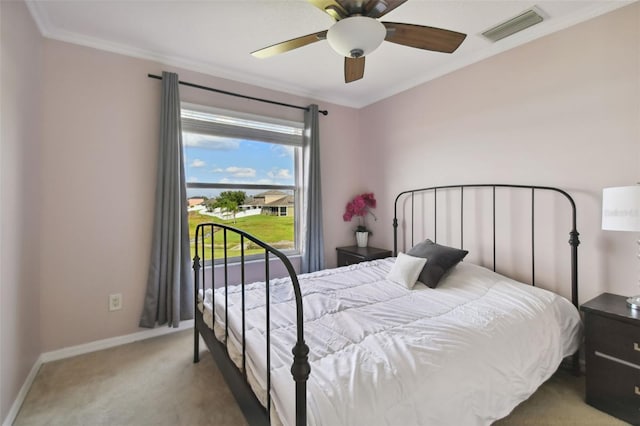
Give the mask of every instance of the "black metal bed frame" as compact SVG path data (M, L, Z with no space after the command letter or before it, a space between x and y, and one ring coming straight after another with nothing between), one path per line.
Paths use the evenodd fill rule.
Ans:
M239 229L222 224L206 223L196 227L195 249L196 253L193 261L195 292L195 306L198 306L199 289L204 292L206 288L215 289L215 274L212 267L217 260L223 265L225 296L225 325L224 342L220 342L215 336L215 332L206 325L203 314L199 309L195 308L194 337L194 363L199 362L199 337L201 335L250 425L266 425L270 423L271 407L270 386L270 355L269 266L271 254L281 260L289 275L295 293L296 311L297 339L292 351L293 357L291 372L296 385L296 426L306 425L306 386L310 371L308 359L309 349L304 340L302 296L296 272L286 255L255 237ZM266 307L267 383L267 406L263 407L253 392L247 380L245 345L245 241L249 241L264 249L264 259ZM532 275L532 284L535 285L534 231L535 227L535 191L553 191L561 194L570 202L572 218L572 227L569 233L569 243L571 247L571 271L572 303L578 308L577 261L578 233L576 227L576 208L573 199L567 192L553 187L501 184L470 184L427 187L404 191L398 194L395 200L393 225L394 255L398 254L398 223L397 214L398 202L404 196L411 196L411 237L413 246L414 200L416 194L433 191L434 197L434 241L437 237L437 190L460 189L461 235L461 248L464 242L464 188L493 188L493 263L495 272L495 253L496 243L495 212L496 188L509 188L531 190ZM229 282L227 249L227 236L229 232L240 236L240 274L242 317L242 366L239 370L229 357L227 345L228 331L227 293ZM211 258L207 259L205 242L206 236L210 234L212 247L215 230L222 230L225 249L223 259L215 259L211 249ZM579 374L579 360L577 351L572 358L572 368L575 374ZM206 265L208 261L212 268L210 278L210 287L207 287Z
M296 272L286 255L255 237L239 229L221 224L205 223L197 226L195 241L195 255L193 260L195 306L198 307L198 297L200 288L204 292L207 288L206 268L202 268L201 262L206 266L208 260L213 268L215 261L213 248L211 252L211 259L206 258L205 236L210 235L212 248L216 229L222 230L225 250L223 258L225 297L225 324L224 343L218 341L213 330L209 329L204 320L203 314L199 309L195 308L194 337L194 363L199 362L199 334L202 336L246 418L250 425L268 425L271 413L270 338L270 311L269 307L270 259L271 254L279 258L289 274L294 291L296 307L297 340L292 350L293 358L291 372L296 385L296 426L306 425L306 383L311 370L308 360L309 349L304 340L302 296ZM246 360L245 321L245 241L249 241L264 249L266 310L266 340L267 404L264 408L251 389L247 379ZM228 335L228 299L227 292L229 284L227 242L229 232L240 236L240 275L242 316L242 369L238 369L230 358L227 347ZM210 289L215 289L215 273L212 268ZM212 306L215 310L215 298Z
M433 192L434 242L437 242L437 198L438 190L459 190L460 196L460 248L464 247L464 188L490 188L492 192L492 214L493 252L493 270L496 271L496 188L507 188L521 190L529 190L531 195L531 272L532 280L531 285L535 287L535 191L549 191L558 193L564 196L570 205L571 213L571 228L568 241L571 252L570 264L571 284L571 301L574 306L579 309L578 290L578 277L577 250L580 243L577 228L576 206L572 197L565 191L559 188L543 186L507 184L464 184L460 185L448 185L428 187L403 191L397 195L394 204L393 232L394 256L398 255L398 223L397 214L399 201L407 196L411 196L411 245L414 245L414 210L416 194ZM574 374L578 375L580 370L578 350L572 357L570 367Z

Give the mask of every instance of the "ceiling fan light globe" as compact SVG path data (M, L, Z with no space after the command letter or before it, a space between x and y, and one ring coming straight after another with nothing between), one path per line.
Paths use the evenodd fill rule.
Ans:
M365 56L372 52L384 41L386 34L386 28L382 23L373 18L361 16L353 16L341 20L335 23L327 32L327 41L334 50L341 55L347 57L353 57L352 52L362 52L360 56Z

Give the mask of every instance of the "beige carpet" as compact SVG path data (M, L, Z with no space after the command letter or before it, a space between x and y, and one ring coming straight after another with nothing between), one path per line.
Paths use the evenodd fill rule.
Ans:
M45 364L39 372L14 425L190 425L246 425L243 417L205 345L201 344L201 360L199 364L192 364L192 330L169 335ZM517 409L509 416L495 425L623 425L625 424L583 403L584 378L577 378L560 371Z

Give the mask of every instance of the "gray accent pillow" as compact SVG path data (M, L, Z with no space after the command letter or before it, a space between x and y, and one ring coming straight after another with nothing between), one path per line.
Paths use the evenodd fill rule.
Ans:
M418 280L431 288L435 288L445 273L463 259L468 253L468 251L454 248L437 244L428 239L412 247L406 254L416 257L426 258L427 261L420 274Z

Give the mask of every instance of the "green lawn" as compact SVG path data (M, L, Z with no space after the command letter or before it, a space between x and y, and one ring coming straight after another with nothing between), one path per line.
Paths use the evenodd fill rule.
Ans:
M212 216L201 215L197 212L189 212L189 231L191 246L191 259L195 254L195 233L197 225L203 223L220 223L238 228L279 249L294 248L294 219L290 216L281 217L277 216L257 215L240 218L236 220L222 220ZM232 233L227 233L227 257L240 257L240 236ZM215 259L223 259L224 239L222 230L216 232L213 245ZM260 254L265 253L263 249L252 244L245 240L245 256L253 254ZM207 248L206 259L211 259L211 249L212 243L210 235L205 235L204 244ZM200 239L199 246L202 243Z

